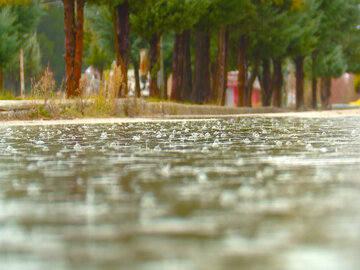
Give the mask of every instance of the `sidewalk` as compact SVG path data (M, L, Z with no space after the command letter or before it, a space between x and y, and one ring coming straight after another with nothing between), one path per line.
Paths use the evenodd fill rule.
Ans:
M132 117L161 118L176 118L180 117L195 118L207 116L236 115L242 114L267 113L273 113L290 112L294 110L281 108L265 107L248 108L232 107L228 107L213 105L192 105L170 102L151 102L141 99L127 98L129 99L118 99L116 103L117 110L120 112L125 112L120 115ZM45 105L43 100L0 100L0 119L23 119L22 115L24 115L35 106ZM71 106L76 102L81 102L88 105L96 101L93 99L86 99L82 100L55 100L56 104L63 107Z
M288 109L282 109L270 107L245 108L229 107L224 107L212 105L189 105L167 102L148 102L143 100L123 99L117 102L120 109L121 105L123 110L128 107L136 108L137 112L136 116L118 117L95 117L67 119L48 119L44 120L38 119L35 120L20 116L25 115L23 112L31 109L35 105L42 105L44 101L19 100L0 101L0 126L44 125L84 124L118 123L137 122L160 121L189 121L194 120L198 121L231 117L292 117L313 118L344 117L360 116L360 108L320 111L303 111L301 112ZM64 106L72 104L74 100L57 101ZM91 100L87 100L83 102L91 102Z

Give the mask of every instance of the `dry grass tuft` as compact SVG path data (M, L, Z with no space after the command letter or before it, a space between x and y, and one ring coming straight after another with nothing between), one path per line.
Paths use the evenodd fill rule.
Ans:
M31 98L33 99L33 103L31 109L29 113L31 118L59 118L61 114L61 109L59 105L61 103L59 99L58 101L59 96L56 90L56 83L54 78L54 74L51 70L49 66L44 69L43 74L38 81L32 80L31 83ZM44 102L40 104L39 100L44 100Z
M124 82L125 77L123 74L121 67L115 67L112 73L106 79L101 81L98 93L94 93L90 96L86 89L90 86L89 78L85 76L81 78L78 93L83 93L73 100L66 100L63 96L64 82L56 92L56 85L53 72L47 67L38 81L32 80L31 97L34 100L29 113L29 118L36 119L43 118L48 119L71 118L94 117L114 117L129 116L131 117L138 116L142 110L140 104L136 98L129 98L124 102L118 101L119 96L123 97L126 86Z
M56 83L54 77L54 75L49 66L47 67L46 67L43 74L40 79L36 81L32 79L31 82L31 97L35 98L36 99L44 99L45 102L54 95L56 88Z

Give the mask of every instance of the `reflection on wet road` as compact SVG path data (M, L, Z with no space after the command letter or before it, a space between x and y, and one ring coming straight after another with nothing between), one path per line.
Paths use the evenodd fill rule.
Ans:
M160 122L88 125L0 127L0 269L266 269L273 270L290 269L360 269L358 253L360 246L360 117L312 118L266 118L245 117L223 120Z

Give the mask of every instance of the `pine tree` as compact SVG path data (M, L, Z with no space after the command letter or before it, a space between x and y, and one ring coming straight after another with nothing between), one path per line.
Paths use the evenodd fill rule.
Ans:
M36 35L36 29L43 13L43 7L35 1L17 1L16 3L13 1L6 1L6 6L0 8L1 14L1 28L0 33L1 37L0 54L1 69L0 73L1 77L0 83L3 87L3 81L2 77L5 69L6 68L7 77L13 77L13 81L18 81L19 67L19 57L14 53L15 49L18 52L23 49L25 58L27 61L25 66L30 73L30 75L34 75L40 68L40 60L41 56L39 46Z
M314 109L316 106L316 91L317 79L321 78L322 83L321 94L322 107L325 109L329 108L330 104L329 105L331 82L331 78L341 76L348 68L347 60L344 54L344 50L347 42L354 32L355 33L360 22L360 12L358 8L359 1L355 0L344 1L336 0L322 0L318 9L321 14L321 18L317 34L318 38L315 49L311 58L311 71L313 79L313 96L312 105Z
M299 109L304 107L304 80L305 76L304 69L304 63L306 56L310 56L315 49L315 47L318 39L316 35L319 27L321 15L318 11L319 4L320 4L318 0L303 0L303 5L295 10L294 15L295 20L298 27L297 35L291 40L288 49L288 54L293 60L295 64L296 74L296 108Z
M4 89L3 88L3 71L15 56L19 46L19 41L16 30L15 24L16 18L15 14L12 13L9 7L4 7L0 9L0 41L1 39L0 46L0 90Z
M84 61L87 65L95 67L101 75L105 69L110 67L113 62L115 58L115 52L113 22L113 13L108 6L105 5L101 6L95 5L91 5L85 8L85 18L84 41Z
M66 79L66 96L70 98L80 95L79 88L79 83L81 75L82 65L83 43L83 35L84 13L84 9L86 0L62 0L64 8L64 15L65 37L65 57Z
M179 101L191 101L192 95L192 83L191 60L190 46L191 36L190 30L198 21L202 13L206 11L207 1L197 0L192 0L188 1L184 0L158 0L153 6L158 18L156 27L165 30L172 30L175 32L173 57L172 66L172 84L171 99Z

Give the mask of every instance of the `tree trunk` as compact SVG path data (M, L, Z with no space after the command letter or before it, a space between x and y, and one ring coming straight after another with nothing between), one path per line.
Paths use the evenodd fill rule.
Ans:
M274 59L273 62L274 70L273 89L273 106L275 107L279 107L280 109L282 102L282 89L283 81L282 64L282 60L280 59Z
M263 67L262 82L261 87L262 85L262 102L263 106L269 106L271 105L272 89L271 72L270 65L271 64L270 59L263 59Z
M296 109L299 109L304 106L304 73L303 68L304 60L304 56L299 56L294 59L296 68Z
M175 34L174 48L172 70L172 88L171 99L178 101L191 101L192 87L191 57L190 52L190 30L186 30L179 34Z
M218 38L218 42L217 55L216 59L215 68L213 76L212 98L212 102L217 102L219 97L219 93L221 92L221 75L223 67L222 68L223 63L222 59L224 47L225 31L225 26L222 26L219 33Z
M331 87L331 78L322 78L321 85L321 93L322 109L327 110L325 109L330 109L330 105Z
M167 85L168 76L164 70L164 79L163 77L164 81L164 100L167 100L169 98L168 95L168 90L167 92L168 88L168 83Z
M220 32L219 32L217 56L213 82L212 96L212 100L218 104L224 104L225 100L227 77L228 47L229 33L226 26L221 26Z
M196 34L195 57L194 83L194 90L193 92L194 96L193 98L196 103L201 104L206 101L210 101L211 96L210 75L210 37L209 35L199 31L197 31Z
M119 44L117 36L117 10L118 9L114 8L113 15L113 28L114 42L115 48L116 60L117 66L119 62L121 57L120 53Z
M254 66L253 70L249 79L246 83L246 86L244 96L244 105L247 107L252 107L252 95L253 85L256 79L257 76L258 78L259 59L258 55L259 54L255 53L254 58Z
M77 5L76 6L77 13L76 16L76 20L75 41L76 46L75 49L74 72L75 88L76 94L81 95L79 87L82 70L82 64L83 46L84 16L84 10L85 0L76 0Z
M317 78L313 78L312 81L312 107L313 109L317 109Z
M117 61L117 65L121 67L123 78L123 82L121 85L121 89L119 89L119 96L128 96L128 89L127 74L128 66L130 55L130 33L129 10L129 4L127 0L125 0L122 4L115 6L116 14L115 20L116 24L115 26L116 32L115 41Z
M23 50L21 47L20 52L20 58L19 56L20 64L19 62L20 70L20 96L23 98L25 95L25 82L24 65L24 57Z
M132 64L134 65L135 79L135 93L138 98L142 97L141 96L140 81L139 69L139 65L137 61L136 61Z
M172 64L172 83L171 100L178 101L182 100L181 99L181 92L183 88L183 77L184 59L185 59L183 47L183 35L181 34L175 34L174 43L173 61Z
M3 91L3 69L4 68L0 67L0 91Z
M238 73L238 97L237 106L244 106L248 103L245 100L246 92L246 88L248 76L246 53L247 46L246 41L245 35L241 35L239 39L239 45L237 57Z
M183 84L182 95L181 100L183 101L192 102L192 80L191 59L191 53L190 49L191 45L191 37L190 30L185 30L183 33L184 52L185 60L184 58L183 76L184 86Z
M229 62L229 32L228 28L226 28L225 33L225 38L224 42L225 42L224 46L223 57L224 64L223 65L222 78L221 83L222 81L221 88L221 94L219 104L224 107L225 103L227 86L228 62Z
M159 57L159 47L160 35L156 34L155 33L150 41L149 63L150 69L150 85L149 90L150 88L150 94L149 92L150 97L155 97L159 98L160 96L159 90L157 82L157 77L159 69L158 61Z
M75 20L74 4L74 0L63 0L64 8L64 15L65 37L65 57L66 79L66 97L75 97L74 69L75 49L75 34L74 30Z

